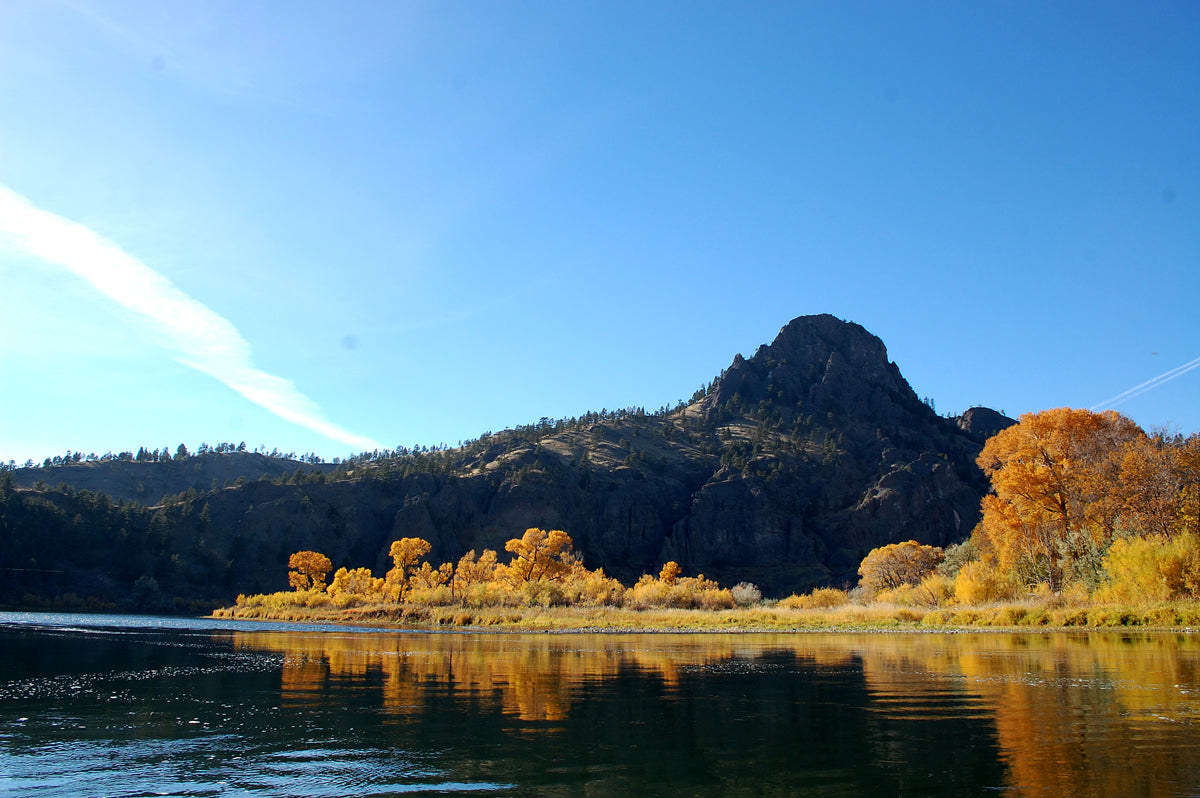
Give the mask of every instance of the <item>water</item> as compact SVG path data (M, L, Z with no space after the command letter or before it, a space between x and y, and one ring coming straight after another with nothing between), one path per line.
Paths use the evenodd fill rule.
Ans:
M72 615L0 614L0 793L58 796L370 796L479 794L513 796L915 796L919 795L1112 796L1200 795L1200 639L1186 634L538 635L380 632L317 626Z

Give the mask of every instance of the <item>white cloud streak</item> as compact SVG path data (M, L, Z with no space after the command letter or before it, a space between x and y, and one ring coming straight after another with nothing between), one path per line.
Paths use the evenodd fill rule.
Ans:
M252 402L283 419L361 451L382 448L378 442L349 431L327 420L319 407L288 380L254 368L250 345L229 321L176 287L171 281L113 243L80 224L38 208L22 196L0 184L0 248L18 250L42 260L58 264L90 284L96 290L134 314L164 336L179 362L217 379Z
M1115 407L1125 402L1157 388L1175 379L1200 366L1200 356L1119 394L1092 407L1092 412L1097 412Z

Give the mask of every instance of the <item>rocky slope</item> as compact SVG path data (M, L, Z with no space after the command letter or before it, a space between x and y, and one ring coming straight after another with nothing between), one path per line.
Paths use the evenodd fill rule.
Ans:
M523 427L480 438L459 449L362 456L326 472L267 474L241 485L193 490L151 508L124 509L124 538L118 520L89 520L95 497L70 490L37 491L37 499L64 507L56 524L66 536L75 522L92 527L90 557L63 567L57 590L70 583L77 594L118 595L140 576L153 576L171 594L227 602L238 593L283 589L287 554L298 549L319 549L337 565L370 565L382 574L390 541L403 536L421 536L433 542L432 560L454 560L469 549L497 549L530 526L564 529L589 564L629 582L673 559L689 574L702 573L728 584L749 579L774 596L823 584L849 584L864 553L884 543L909 539L943 546L967 536L976 520L985 482L974 462L987 430L1012 422L995 412L977 408L957 420L941 418L917 398L877 338L858 325L823 315L797 318L747 360L739 355L709 387L675 409L649 414L636 408ZM10 509L0 519L11 530L0 537L0 568L65 558L48 540L16 545L19 512ZM71 483L72 471L42 476L46 484ZM134 538L153 550L131 558L127 550Z

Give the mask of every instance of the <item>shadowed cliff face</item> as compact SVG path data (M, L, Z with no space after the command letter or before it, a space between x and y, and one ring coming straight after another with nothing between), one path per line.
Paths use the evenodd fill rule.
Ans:
M974 463L984 438L973 424L939 417L919 399L889 359L883 343L860 326L823 315L797 318L749 359L736 356L728 369L689 404L652 414L636 409L533 425L486 436L459 449L361 458L327 473L295 473L180 497L147 513L156 518L161 557L174 558L159 581L185 579L190 594L227 601L237 593L284 589L287 554L304 548L323 551L339 566L370 565L379 575L386 569L388 544L401 536L430 539L434 562L456 559L469 549L503 551L504 542L532 526L564 529L588 564L628 582L675 559L689 576L700 572L724 584L753 580L769 595L854 581L860 559L875 546L908 539L941 546L964 538L974 526L986 483ZM971 416L989 429L1012 422L993 411L973 409ZM72 476L50 468L43 481L53 485ZM118 586L138 575L109 575ZM158 567L152 557L138 568Z
M914 415L929 416L895 365L888 360L883 342L858 325L841 321L829 315L799 317L785 326L772 344L761 347L749 361L737 356L705 404L711 407L722 405L737 396L745 402L792 406L805 413L833 414L838 417L888 424L913 423Z

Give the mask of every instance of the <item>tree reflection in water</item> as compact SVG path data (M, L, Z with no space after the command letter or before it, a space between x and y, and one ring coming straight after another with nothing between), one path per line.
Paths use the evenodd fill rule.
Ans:
M545 751L587 758L613 789L665 777L738 791L750 783L804 793L825 786L847 794L894 789L902 780L913 792L950 794L1000 787L1015 795L1175 795L1200 781L1200 750L1194 724L1200 714L1200 641L1187 634L1056 633L713 635L343 634L235 633L235 647L283 653L282 702L292 708L328 706L367 688L376 698L382 728L397 724L435 725L448 710L469 714L482 733L531 735Z

